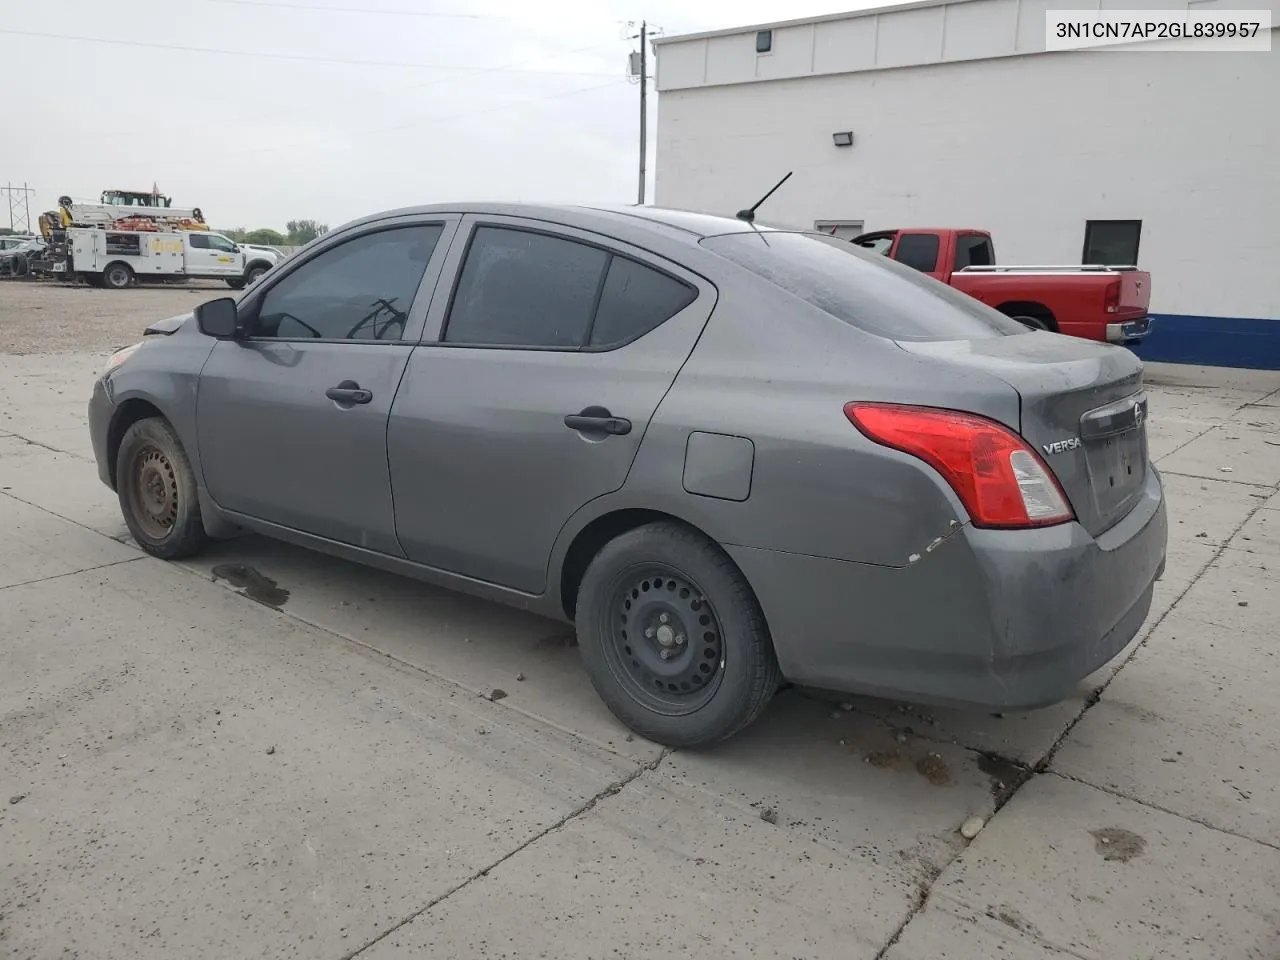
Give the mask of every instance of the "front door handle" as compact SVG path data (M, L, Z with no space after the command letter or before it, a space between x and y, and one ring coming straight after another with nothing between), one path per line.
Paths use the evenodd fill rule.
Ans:
M578 413L564 416L564 422L567 427L585 434L603 436L611 435L620 436L629 434L632 428L631 420L613 416L607 408L596 406L589 406Z
M357 382L350 380L344 380L335 387L331 387L325 391L326 397L342 405L367 404L372 400L373 396L371 391L359 387Z

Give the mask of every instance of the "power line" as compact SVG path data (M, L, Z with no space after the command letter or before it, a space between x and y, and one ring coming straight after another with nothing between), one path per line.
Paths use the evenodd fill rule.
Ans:
M610 41L603 43L596 43L577 48L567 49L491 67L477 67L464 76L439 77L370 94L375 97L394 95L400 97L407 93L443 84L453 83L463 79L469 80L487 73L512 71L524 65L616 47L620 41ZM288 105L277 104L265 112L261 110L246 114L240 114L224 119L227 124L251 123L280 119L309 119L316 115L315 111L299 111L295 109L285 109ZM114 129L106 131L82 133L82 137L95 143L137 138L136 131ZM332 104L326 104L324 108L326 116L332 114ZM204 129L207 125L188 128L192 133ZM556 75L553 71L547 74Z
M615 76L613 73L574 71L531 70L506 67L467 67L463 66L404 62L360 60L305 55L233 50L158 43L6 29L0 27L0 34L85 42L199 53L335 64L400 68L448 70L470 73L503 72L571 76L598 77Z
M506 15L385 9L319 5L303 3L283 3L276 0L204 0L206 2L240 6L297 10L380 15L393 15L413 17L470 20L492 20L513 21L521 18Z
M628 83L624 78L609 83L596 85L498 105L488 108L467 111L449 115L422 118L390 126L352 131L345 135L352 136L371 136L395 132L424 124L434 124L457 119L465 119L503 110L526 106L544 101L587 93ZM303 145L295 142L290 144L276 145L249 151L237 151L237 156L250 156L282 150L293 149Z

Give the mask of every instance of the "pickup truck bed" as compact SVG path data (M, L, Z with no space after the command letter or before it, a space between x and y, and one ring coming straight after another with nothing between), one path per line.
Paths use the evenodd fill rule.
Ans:
M1133 266L1082 265L1046 266L997 266L990 234L983 230L944 228L877 231L856 237L850 242L884 254L952 286L1002 312L1032 326L1092 340L1116 343L1135 343L1149 333L1150 274Z

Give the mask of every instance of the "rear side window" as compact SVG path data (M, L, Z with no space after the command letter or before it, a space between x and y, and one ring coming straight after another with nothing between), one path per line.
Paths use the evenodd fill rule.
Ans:
M896 340L935 340L980 339L1027 333L1025 327L984 304L922 273L843 241L819 235L769 231L728 234L704 239L702 245L836 318L871 333Z
M922 272L932 272L936 270L939 252L939 236L931 234L901 234L894 259L903 264Z
M610 264L590 338L590 346L601 347L626 343L652 330L690 304L697 294L694 289L670 276L624 257L614 256Z
M693 301L697 291L659 271L596 247L561 237L512 228L483 226L476 228L457 285L444 334L444 341L461 344L570 350L619 346L647 333Z
M960 270L969 266L988 266L994 264L994 256L991 242L988 237L970 234L957 236L954 270Z

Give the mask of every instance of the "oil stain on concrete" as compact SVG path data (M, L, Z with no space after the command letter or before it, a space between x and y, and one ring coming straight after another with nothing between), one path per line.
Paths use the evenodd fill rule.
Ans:
M1095 840L1095 850L1107 861L1127 862L1142 854L1146 845L1145 839L1132 831L1117 827L1109 827L1090 831Z
M213 579L222 579L240 590L243 595L267 606L279 609L289 599L290 593L287 589L280 588L275 580L266 576L251 566L239 563L216 565L212 570Z

